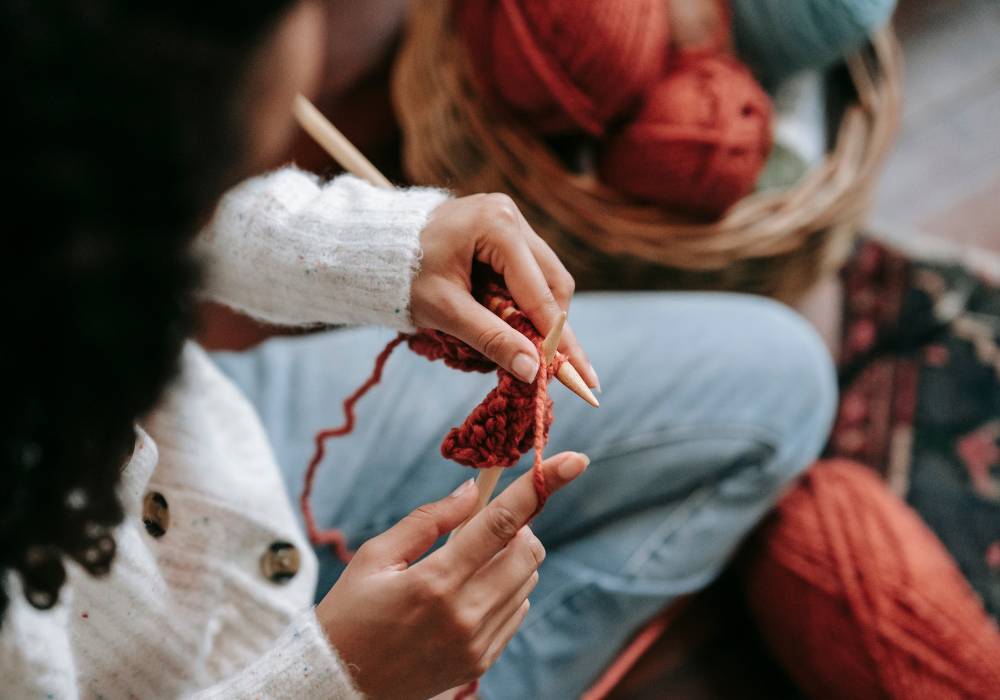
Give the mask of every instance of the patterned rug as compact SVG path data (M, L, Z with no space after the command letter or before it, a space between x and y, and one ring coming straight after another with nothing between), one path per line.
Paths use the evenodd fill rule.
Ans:
M841 407L829 450L830 455L853 458L879 471L893 490L913 506L947 546L991 614L1000 620L1000 288L958 266L915 261L870 241L862 246L845 272L844 324Z

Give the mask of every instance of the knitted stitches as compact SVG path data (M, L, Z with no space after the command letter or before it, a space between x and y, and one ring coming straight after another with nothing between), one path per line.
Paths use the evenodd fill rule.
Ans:
M446 458L467 466L478 468L508 467L516 464L524 453L534 447L533 481L540 510L549 496L549 489L540 466L552 419L552 403L547 394L548 378L554 375L566 358L558 351L550 367L541 362L534 383L524 383L502 368L498 369L498 384L470 414L461 426L452 428L442 442L441 453ZM387 344L377 357L373 371L367 380L343 402L345 421L339 426L319 432L315 438L315 451L306 471L300 503L309 537L314 544L330 546L336 555L344 561L349 561L353 554L340 530L320 530L316 524L310 501L315 475L324 456L326 440L352 433L355 422L354 406L371 388L380 382L386 361L395 349L405 341L413 352L432 360L442 359L447 366L464 371L489 372L497 366L465 343L439 331L423 329L414 334L401 333ZM514 328L532 340L541 355L542 336L526 316L516 308L508 290L494 280L485 284L478 298Z

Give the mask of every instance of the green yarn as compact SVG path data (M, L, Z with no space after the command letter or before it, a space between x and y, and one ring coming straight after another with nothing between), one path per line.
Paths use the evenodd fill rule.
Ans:
M805 68L823 68L860 46L867 37L887 21L895 5L895 0L731 0L733 28L738 53L767 87L772 87L786 77Z
M755 185L755 192L762 192L776 190L785 190L797 183L808 171L809 165L802 157L790 148L780 143L775 143L764 168L761 172Z

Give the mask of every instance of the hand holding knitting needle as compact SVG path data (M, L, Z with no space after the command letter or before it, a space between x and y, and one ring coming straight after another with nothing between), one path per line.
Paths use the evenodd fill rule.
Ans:
M515 302L541 333L550 334L568 309L575 282L551 249L531 228L510 197L499 193L458 198L440 205L431 216L421 236L423 255L421 270L411 288L411 315L416 325L440 330L457 337L524 381L531 382L538 370L537 352L530 341L480 305L471 295L471 273L474 263L486 264L502 276ZM345 170L379 187L390 189L394 186L302 95L297 96L293 109L300 124ZM557 379L592 405L599 405L590 388L599 388L599 379L568 324L563 330L559 346L570 361L561 365Z
M545 554L543 546L526 525L540 503L529 472L518 478L444 546L424 558L424 554L441 537L467 519L477 506L478 488L469 480L449 497L418 508L392 528L362 545L335 585L316 608L317 617L363 694L375 698L425 698L474 680L491 667L528 613L528 597L538 580L538 568ZM549 490L555 492L582 474L590 460L580 453L561 453L542 462L541 471Z
M476 480L476 484L478 488L478 501L475 509L470 516L470 520L487 506L490 500L504 469L503 467L482 468ZM555 326L544 339L541 345L542 362L547 367L551 365L555 357L565 325L567 314L563 311ZM466 523L462 523L452 532L451 537L455 537ZM505 319L506 315L501 312L500 318ZM508 312L514 311L508 308Z
M525 382L533 381L539 366L538 352L533 343L472 297L472 270L477 264L486 265L502 277L515 303L541 333L549 334L563 321L574 290L573 280L551 249L530 227L510 197L501 193L463 197L445 202L433 211L421 235L422 263L411 289L411 311L415 326L439 329L460 339ZM563 329L558 345L590 386L597 386L597 376L568 324ZM584 385L584 397L594 398Z

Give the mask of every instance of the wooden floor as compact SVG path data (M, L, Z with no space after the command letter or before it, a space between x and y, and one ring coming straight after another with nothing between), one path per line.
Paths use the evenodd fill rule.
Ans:
M996 0L900 0L894 23L903 45L906 62L905 101L902 130L881 182L873 218L876 227L881 226L927 234L1000 252L1000 2Z

